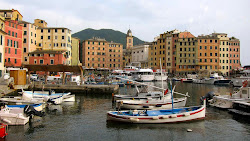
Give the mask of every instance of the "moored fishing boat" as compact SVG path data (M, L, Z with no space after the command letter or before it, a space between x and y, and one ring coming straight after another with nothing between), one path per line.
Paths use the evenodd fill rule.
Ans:
M29 117L27 117L22 113L14 113L10 112L10 110L7 106L1 105L0 114L0 121L9 125L24 125L29 121Z
M154 76L154 80L157 81L162 81L160 80L167 81L168 77L167 72L162 72L162 74L161 76L161 72L157 71L158 72L153 72Z
M221 95L213 96L213 98L214 99L210 100L210 105L216 107L220 108L225 109L233 108L233 102L236 101L242 101L250 98L250 94L248 81L245 81L242 87L237 90L234 91L232 95L231 93L228 95Z
M123 109L170 109L172 106L172 100L166 97L161 98L163 99L147 99L138 101L136 100L117 100L117 107ZM183 97L181 98L174 98L173 101L173 106L176 107L184 107L186 104L187 97ZM121 103L120 105L118 104Z
M170 123L183 122L196 120L205 119L206 103L204 99L203 104L204 105L198 106L179 108L175 108L167 110L143 110L115 111L108 111L107 114L107 120L114 121L122 122L135 123Z
M26 98L26 99L39 98L46 98L48 101L53 103L54 104L61 104L63 101L64 97L65 97L72 94L70 92L66 93L56 93L53 91L23 91L22 94L22 96Z

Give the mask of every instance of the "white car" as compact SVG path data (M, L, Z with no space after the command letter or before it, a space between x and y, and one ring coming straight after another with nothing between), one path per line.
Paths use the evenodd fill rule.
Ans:
M34 81L37 81L38 79L38 75L36 74L31 74L30 79Z

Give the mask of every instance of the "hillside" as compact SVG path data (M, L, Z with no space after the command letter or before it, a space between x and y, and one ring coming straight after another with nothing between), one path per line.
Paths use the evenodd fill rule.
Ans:
M88 39L90 39L94 37L98 37L103 38L107 41L109 42L113 41L114 42L123 44L123 48L127 47L126 46L126 34L119 31L117 31L110 29L103 29L97 30L89 28L84 30L83 30L74 34L72 34L72 37L77 37L82 41ZM144 43L145 42L141 40L136 37L134 37L134 45L136 45Z

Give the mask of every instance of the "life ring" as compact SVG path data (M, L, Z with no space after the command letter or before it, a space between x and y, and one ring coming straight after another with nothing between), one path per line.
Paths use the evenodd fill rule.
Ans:
M246 79L243 83L243 87L246 87L248 85L248 81Z

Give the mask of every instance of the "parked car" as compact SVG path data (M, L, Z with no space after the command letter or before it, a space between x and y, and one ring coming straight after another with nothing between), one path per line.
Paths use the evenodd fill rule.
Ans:
M37 81L38 79L38 75L36 74L31 74L30 79L30 80Z

